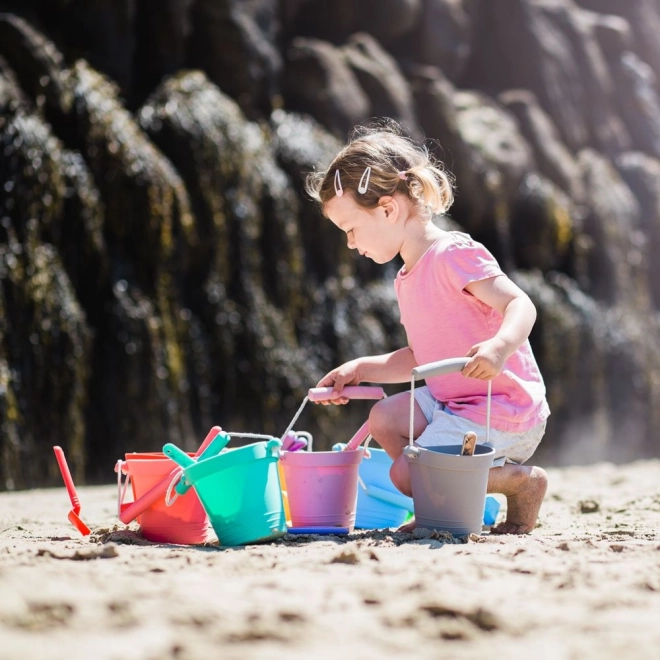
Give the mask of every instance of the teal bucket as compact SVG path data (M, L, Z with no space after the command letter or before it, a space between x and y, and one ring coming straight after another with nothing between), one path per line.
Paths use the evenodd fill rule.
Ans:
M226 546L235 546L272 540L285 534L287 529L277 466L281 442L275 438L229 450L205 460L195 462L174 445L166 444L163 448L163 452L183 467L182 485L194 487L221 545Z

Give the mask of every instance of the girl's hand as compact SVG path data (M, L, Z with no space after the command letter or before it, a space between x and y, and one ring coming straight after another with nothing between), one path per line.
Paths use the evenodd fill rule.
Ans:
M497 338L493 338L474 345L465 356L472 358L462 370L462 375L483 380L491 380L501 373L504 363L507 358L506 350L507 346L503 340Z
M352 360L334 369L325 376L318 382L317 387L333 387L333 393L331 399L319 402L325 405L342 405L348 403L349 399L341 396L341 392L344 387L348 385L357 385L363 381L358 369L359 365L358 360Z

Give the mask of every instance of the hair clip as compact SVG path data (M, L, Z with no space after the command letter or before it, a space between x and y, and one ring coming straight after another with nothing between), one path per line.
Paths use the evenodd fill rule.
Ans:
M358 191L360 194L364 194L367 192L369 181L371 171L371 167L367 167L363 173L358 185Z
M404 181L408 179L407 175L405 171L400 171L397 173L399 178Z
M334 186L335 192L337 197L341 197L343 194L343 190L340 178L340 173L338 168L335 173L334 182Z

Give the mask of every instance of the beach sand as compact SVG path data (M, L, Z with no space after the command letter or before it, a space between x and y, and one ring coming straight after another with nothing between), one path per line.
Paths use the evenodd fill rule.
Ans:
M83 517L93 534L84 540L66 520L70 505L64 488L0 494L0 659L149 659L388 658L600 658L644 658L660 656L660 460L617 466L606 464L549 470L550 486L536 530L524 537L478 536L464 543L419 530L415 535L381 531L358 532L348 537L286 537L271 544L229 548L141 544L137 526L123 527L116 518L116 486L79 488Z

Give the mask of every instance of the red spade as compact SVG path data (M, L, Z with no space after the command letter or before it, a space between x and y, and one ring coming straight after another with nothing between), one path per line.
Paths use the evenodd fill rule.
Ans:
M84 522L80 519L79 515L81 508L80 504L63 450L58 446L53 447L60 470L73 508L68 515L68 519L78 530L83 536L90 535L90 530Z

